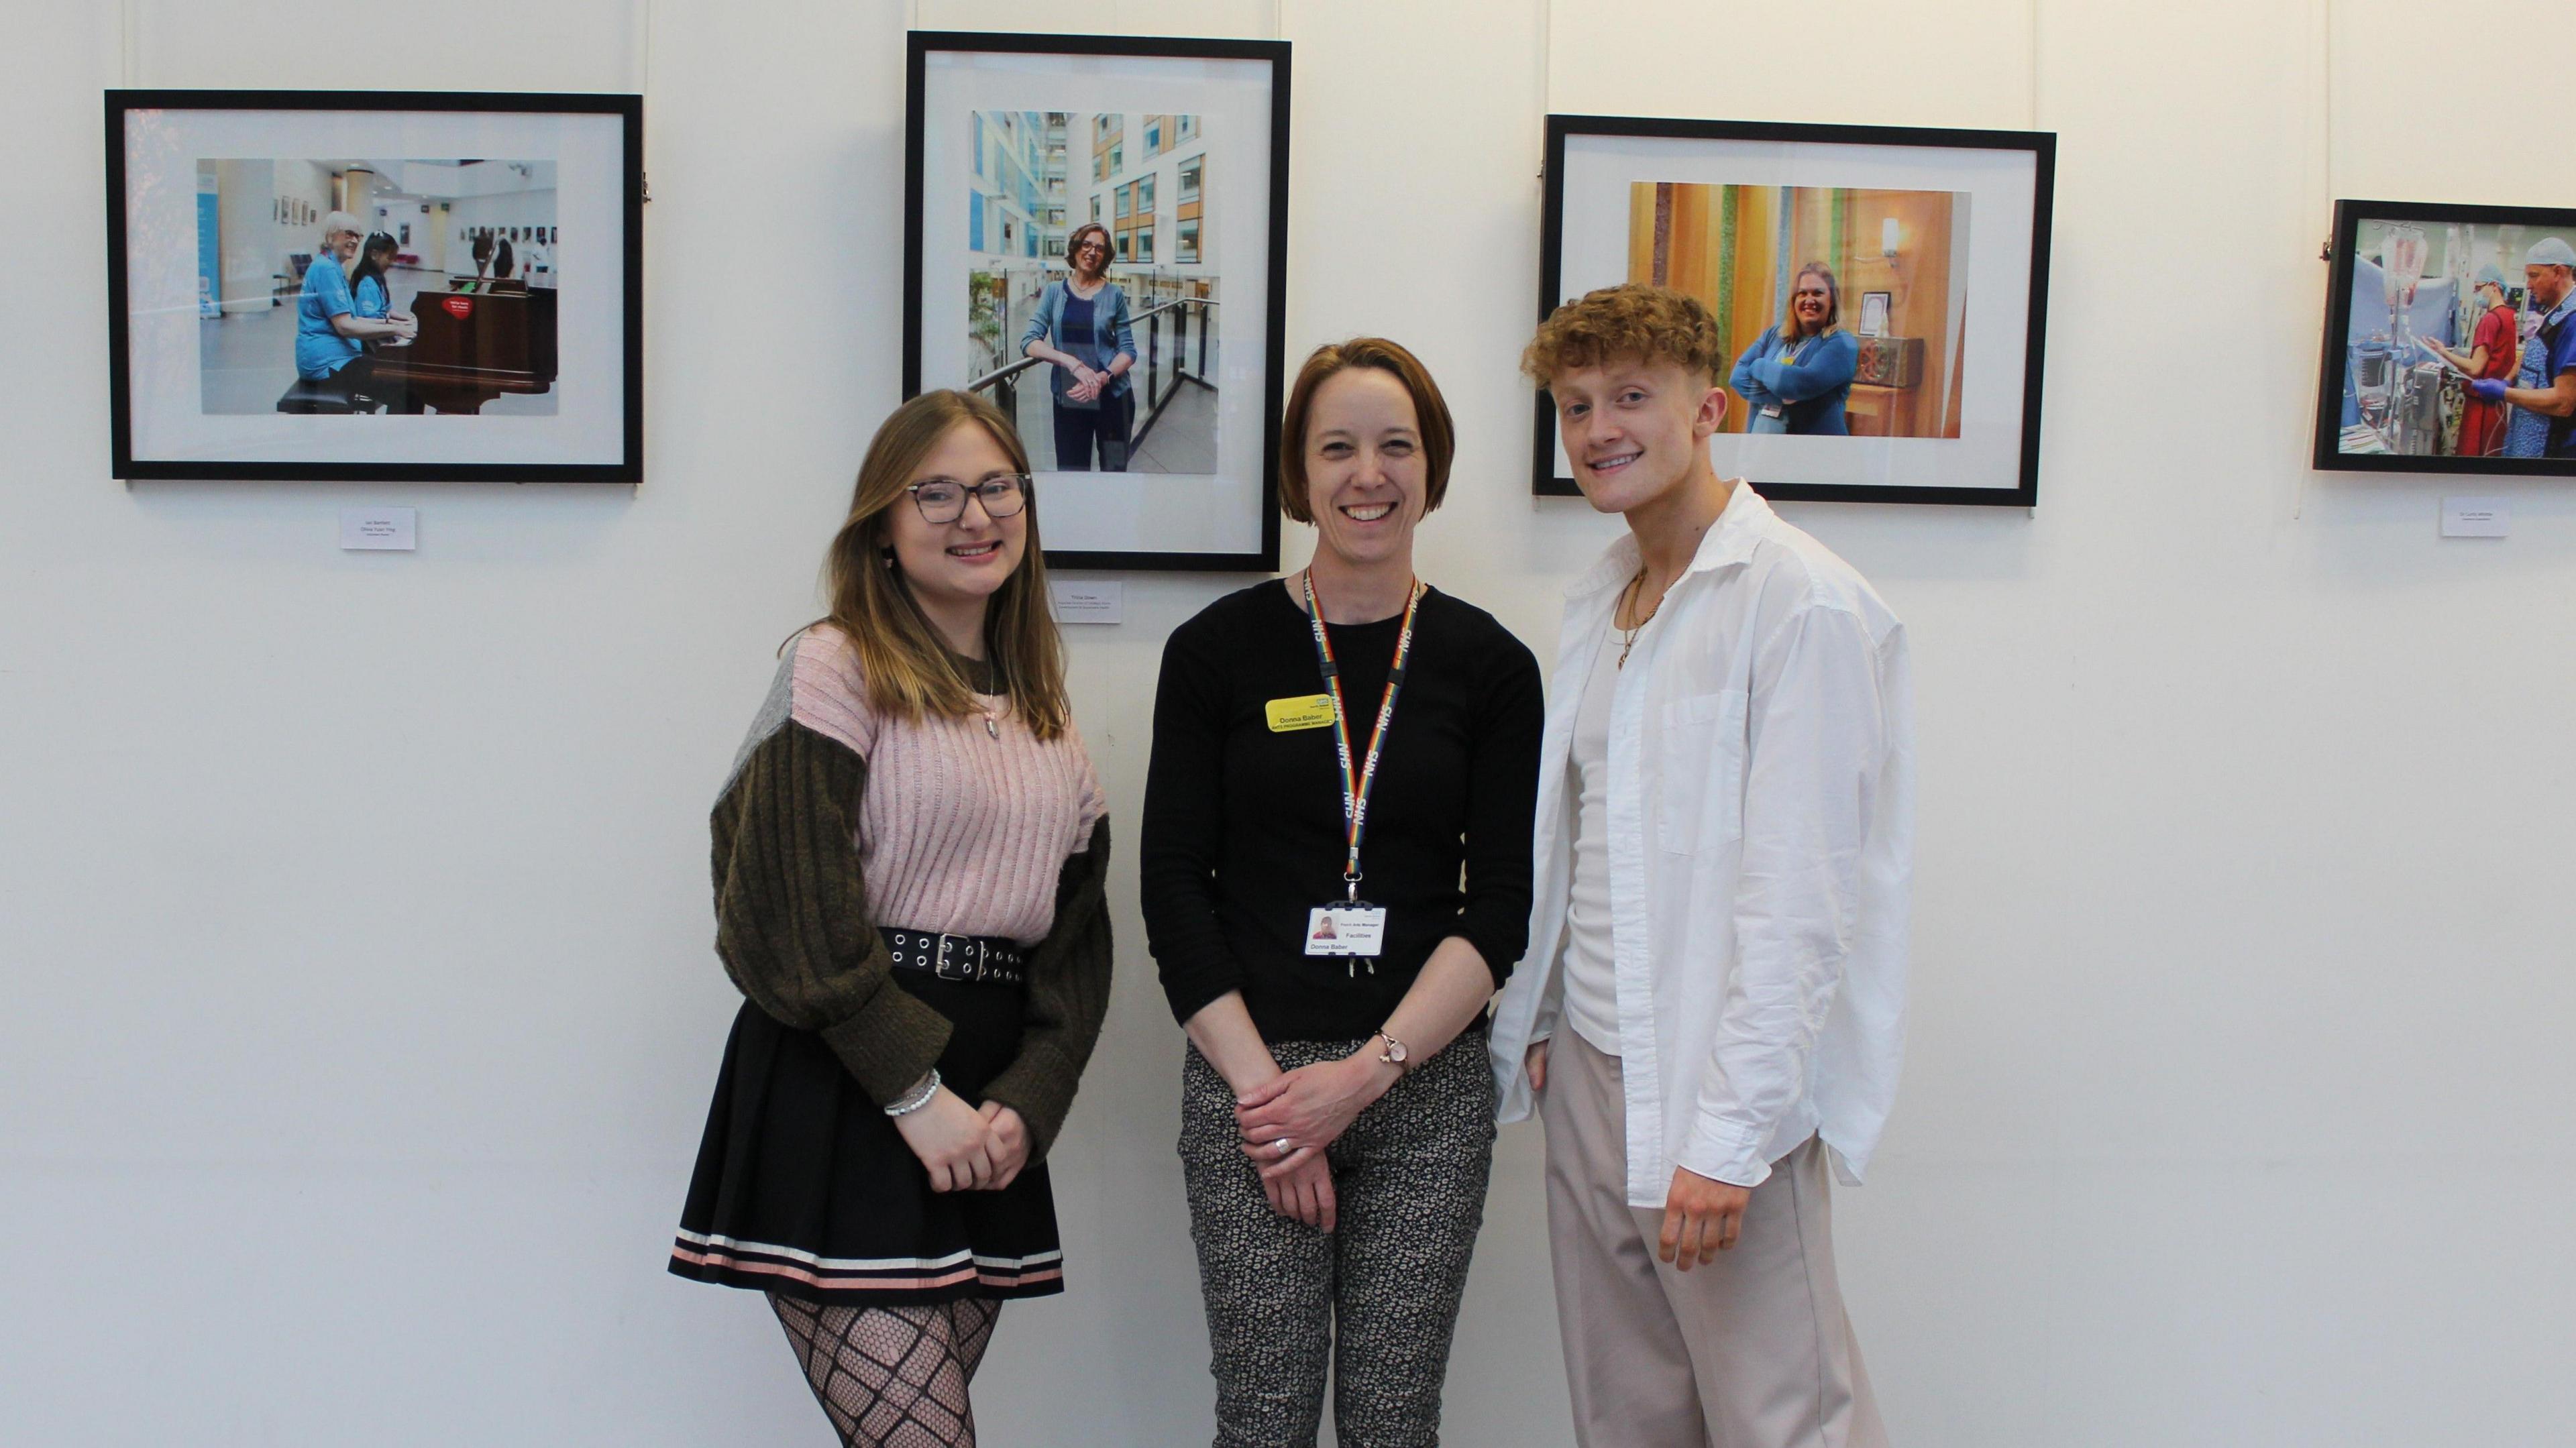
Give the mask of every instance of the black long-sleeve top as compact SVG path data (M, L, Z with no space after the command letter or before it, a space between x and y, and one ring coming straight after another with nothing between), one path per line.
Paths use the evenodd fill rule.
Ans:
M1433 589L1421 599L1407 674L1379 763L1362 849L1360 898L1390 911L1380 956L1308 957L1303 950L1310 909L1343 899L1346 840L1333 728L1271 729L1265 704L1325 691L1306 613L1279 582L1266 582L1218 600L1172 633L1164 649L1141 834L1140 873L1148 941L1175 1017L1183 1022L1229 990L1239 990L1266 1041L1363 1039L1381 1027L1443 938L1461 936L1481 954L1498 988L1524 952L1532 892L1532 830L1543 713L1541 675L1532 653L1489 614ZM1375 623L1329 627L1359 767L1401 630L1401 615Z

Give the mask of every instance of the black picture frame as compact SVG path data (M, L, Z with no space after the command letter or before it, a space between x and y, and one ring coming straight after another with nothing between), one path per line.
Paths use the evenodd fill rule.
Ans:
M2037 503L2045 355L2046 306L2050 266L2056 135L2048 132L1550 114L1546 121L1537 320L1542 321L1563 301L1568 141L1578 137L1635 137L1717 141L2028 152L2032 159L2034 182L2017 458L2009 486L1971 487L1801 482L1759 477L1753 479L1764 497L1776 500L2035 507ZM1539 496L1581 496L1577 484L1555 470L1556 426L1551 400L1543 388L1535 396L1532 491Z
M1286 270L1291 100L1291 44L1286 41L918 30L908 32L907 73L902 393L907 400L923 391L926 167L926 71L931 55L947 52L1066 57L1070 61L1097 57L1211 59L1259 62L1268 65L1268 106L1266 272L1257 295L1266 319L1260 368L1261 438L1254 502L1260 512L1258 546L1249 550L1047 548L1045 556L1050 567L1128 571L1277 572L1281 517L1275 503L1285 379ZM1090 219L1067 215L1068 230Z
M2352 341L2362 225L2369 222L2428 223L2450 226L2513 228L2557 234L2576 246L2576 208L2468 205L2341 198L2336 204L2327 258L2331 265L2324 331L2320 348L2319 383L2310 463L2318 471L2532 477L2576 477L2576 458L2470 456L2400 452L2350 453L2343 451L2345 393L2354 361ZM2510 297L2522 297L2527 283L2519 263L2508 257L2503 267ZM2517 355L2524 342L2518 331L2515 340Z
M122 480L641 483L643 466L643 114L640 94L588 93L150 89L108 89L104 94L112 476ZM620 417L614 458L597 462L451 462L361 461L323 456L296 460L179 459L136 456L130 278L128 116L140 111L401 112L608 116L618 122L617 210L621 219L622 289L617 301ZM320 211L297 204L290 209L321 222Z

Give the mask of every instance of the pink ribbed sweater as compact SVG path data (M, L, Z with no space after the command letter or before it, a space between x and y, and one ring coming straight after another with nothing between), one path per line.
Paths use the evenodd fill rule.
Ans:
M1046 742L1036 738L998 696L980 696L999 715L999 739L989 736L982 716L909 722L881 715L869 705L855 652L838 628L820 624L797 640L789 717L855 751L868 766L856 840L871 912L879 926L1008 938L1033 945L1052 924L1058 875L1065 858L1086 849L1094 825L1107 808L1096 773L1076 730Z

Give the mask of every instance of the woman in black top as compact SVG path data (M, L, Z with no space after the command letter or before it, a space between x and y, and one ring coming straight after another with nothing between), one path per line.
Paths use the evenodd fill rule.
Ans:
M1338 1432L1345 1443L1435 1443L1441 1383L1489 1174L1495 1087L1480 1044L1484 1006L1523 952L1531 894L1531 831L1542 716L1540 673L1530 652L1486 613L1416 582L1413 527L1444 495L1453 437L1448 410L1421 363L1394 342L1365 338L1317 350L1300 372L1284 419L1280 506L1319 531L1309 570L1222 598L1173 633L1164 652L1143 826L1142 881L1148 938L1173 1010L1188 1032L1181 1147L1218 1382L1219 1445L1313 1442L1331 1344ZM1353 870L1351 815L1362 821Z

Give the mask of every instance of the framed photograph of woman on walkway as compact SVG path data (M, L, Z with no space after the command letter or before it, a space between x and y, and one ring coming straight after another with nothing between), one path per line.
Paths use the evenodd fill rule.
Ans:
M1725 355L1716 380L1728 393L1726 418L1711 445L1718 472L1750 479L1771 499L2035 505L2055 136L2039 133L1550 115L1547 122L1539 317L1594 288L1644 281L1696 295L1716 317ZM1549 397L1538 397L1532 485L1539 494L1576 494Z
M1274 492L1283 383L1289 50L1285 42L914 31L909 56L904 392L956 387L990 398L1015 420L1046 502L1048 559L1054 566L1209 571L1276 569L1279 538Z
M109 90L105 101L113 471L121 479L267 479L638 483L642 478L641 97L577 94Z

